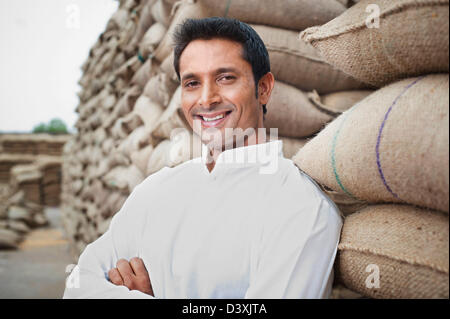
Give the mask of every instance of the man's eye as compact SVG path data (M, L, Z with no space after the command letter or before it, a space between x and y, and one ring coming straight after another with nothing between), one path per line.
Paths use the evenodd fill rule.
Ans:
M221 77L218 79L221 81L230 81L235 79L237 77L230 75L226 75Z
M186 83L185 82L185 87L194 87L198 85L198 81L190 81Z

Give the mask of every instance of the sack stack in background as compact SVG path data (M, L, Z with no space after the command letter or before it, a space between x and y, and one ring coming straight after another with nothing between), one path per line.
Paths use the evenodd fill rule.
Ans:
M349 288L366 296L377 298L449 298L449 286L449 85L448 64L449 40L448 1L419 1L403 0L394 2L385 0L371 1L363 0L329 23L307 29L299 36L307 43L313 45L328 62L344 72L379 89L356 104L330 123L292 158L299 167L316 180L337 204L346 216L336 262L337 280ZM379 27L374 27L375 20L367 20L366 7L378 6L380 16Z
M53 135L42 133L38 134L0 134L0 154L18 154L23 155L27 154L34 155L39 155L62 156L62 149L64 145L69 139L69 135Z
M79 116L76 126L78 133L64 146L62 198L63 223L69 238L78 253L107 230L112 217L118 211L133 188L151 174L166 166L173 167L193 157L199 150L192 149L192 141L196 139L185 120L181 110L181 90L173 67L172 34L175 27L187 18L222 16L237 18L252 25L267 45L276 82L265 119L267 129L277 127L286 157L290 158L297 152L296 163L323 186L340 207L350 213L367 206L369 201L363 198L351 197L333 184L328 185L305 166L302 150L310 151L329 127L333 128L351 113L356 105L374 104L379 98L380 90L383 98L379 105L396 101L400 85L391 90L388 97L382 92L378 81L369 81L358 73L349 73L365 61L347 68L340 68L337 62L348 61L358 48L350 47L334 60L329 58L327 47L299 40L298 33L306 28L336 23L342 16L357 19L349 11L365 7L363 2L347 9L348 1L328 0L313 1L303 0L292 1L206 0L126 0L120 2L118 10L112 17L90 52L89 57L82 67L80 102L76 110ZM448 94L446 110L442 108L429 115L430 107L413 110L430 118L423 123L440 119L440 124L430 124L430 136L435 133L441 139L429 151L428 160L437 149L439 158L433 161L440 169L448 160L448 146L442 146L442 126L448 113ZM361 131L345 137L348 147L343 153L349 156L348 162L335 164L343 165L364 159L359 166L362 170L371 163L365 161L374 151L367 151L366 132ZM417 95L435 96L440 105L446 104L441 87L445 85L445 76L428 76L416 84ZM361 294L372 297L389 296L381 289L374 295L342 278L357 278L346 268L340 266L341 282ZM346 123L355 129L368 127L385 111L381 106L365 117L367 123L356 125L350 117ZM397 71L397 80L410 76L434 72L448 72L448 64L446 69L420 68L419 74L409 73L402 69ZM421 126L411 135L408 129L404 131L406 141L409 136L426 147L428 141L423 141L421 133L427 133ZM366 189L365 180L352 175L353 182L351 191L357 195ZM448 181L448 174L440 170L441 177L435 186L422 182L423 187L432 187L428 193L432 193ZM306 156L317 165L326 159L317 151L313 151ZM402 147L396 152L386 151L395 159ZM441 32L441 38L447 36L447 51L448 55L448 32ZM331 147L332 141L327 141L319 147ZM397 43L392 41L388 46L395 51ZM389 145L379 144L380 154ZM427 172L432 176L435 172L433 166ZM387 127L383 135L390 134L391 128ZM404 114L402 124L411 117ZM390 165L396 169L398 162L394 161ZM406 192L416 185L407 185ZM343 253L338 262L343 265ZM378 35L372 42L381 41ZM361 107L361 112L371 107ZM417 179L424 170L420 168ZM375 49L379 47L376 43L372 43ZM337 37L330 37L332 43ZM412 197L417 198L418 190Z
M58 206L60 202L61 186L61 156L64 143L69 140L70 136L66 135L32 134L0 134L0 249L7 248L17 248L24 235L32 228L43 226L48 224L44 211L44 206Z

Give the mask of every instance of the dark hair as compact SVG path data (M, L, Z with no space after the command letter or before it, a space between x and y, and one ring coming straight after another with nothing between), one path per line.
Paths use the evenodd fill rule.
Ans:
M174 44L174 67L179 80L180 78L179 68L180 56L184 50L191 41L199 39L203 39L224 38L241 43L243 48L243 58L251 65L255 83L256 97L258 96L258 84L261 77L270 72L270 64L268 52L262 40L253 28L247 24L235 19L219 17L211 17L200 19L188 19L183 23L177 26L173 36ZM266 105L263 105L263 113L267 113Z

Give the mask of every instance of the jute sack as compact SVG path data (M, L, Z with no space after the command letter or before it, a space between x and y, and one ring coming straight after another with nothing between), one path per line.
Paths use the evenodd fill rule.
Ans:
M159 63L163 62L166 57L170 55L173 50L173 39L172 39L174 31L178 25L184 22L187 18L197 19L202 18L207 16L205 8L200 5L194 0L189 0L187 1L180 2L180 5L177 5L177 9L172 19L169 27L166 33L154 53L154 57Z
M149 158L146 169L146 174L147 176L152 174L158 171L165 166L166 166L168 153L169 153L170 145L170 141L171 140L167 139L166 140L162 140L154 149L152 153Z
M108 22L106 28L106 30L112 30L110 29L119 30L124 29L129 18L129 14L128 11L122 8L119 8L111 17Z
M105 129L101 127L100 127L96 129L93 134L93 141L94 145L99 146L101 146L103 141L107 139L107 134Z
M186 121L181 109L181 87L178 87L173 96L169 104L169 105L159 119L155 126L155 128L152 133L153 138L170 139L173 131L178 128L184 128L189 130L190 128L189 124Z
M102 127L106 129L110 127L115 123L117 119L124 116L132 111L134 107L136 101L141 94L142 90L138 85L134 85L127 89L127 90L123 96L119 100L114 107L113 112L102 122Z
M151 78L148 82L144 89L143 94L149 98L154 102L157 103L163 107L167 107L169 103L172 96L179 85L179 83L172 81L166 73L160 72Z
M149 54L155 51L155 50L163 38L167 31L166 27L160 23L155 23L148 29L140 43L139 47L139 51L140 55L144 58L148 58Z
M141 88L143 89L149 80L156 72L155 67L152 62L154 61L152 59L148 59L138 70L134 75L131 80L130 85L137 85Z
M131 43L132 39L136 32L137 26L136 16L134 13L132 16L133 19L128 20L127 23L123 29L120 29L118 42L118 46L121 51L125 51L130 49L129 47Z
M448 74L442 74L402 80L378 90L361 101L332 122L304 147L300 151L293 159L300 168L320 183L334 190L348 195L354 198L374 203L383 202L404 202L448 212L449 198L449 94L448 89L449 79Z
M315 49L310 45L298 40L298 32L286 30L260 25L251 25L262 39L269 53L271 67L271 71L274 75L275 79L294 86L300 89L308 91L315 90L322 94L345 90L361 89L367 86L344 73L325 62Z
M143 123L141 119L138 115L133 112L131 112L126 116L122 118L119 118L115 123L111 131L112 136L116 139L124 139L133 131L138 127L142 125Z
M139 150L135 151L131 153L131 160L134 165L139 168L140 171L145 175L146 173L147 165L150 157L154 149L152 145L149 145Z
M198 4L208 9L209 13L208 16L216 16L234 18L238 19L247 23L255 23L295 30L302 30L310 26L319 25L323 24L329 21L345 11L346 7L342 4L342 0L317 0L313 1L303 0L290 0L280 1L260 0L256 1L240 0L197 0ZM164 1L168 3L175 4L175 0Z
M151 135L151 131L144 126L141 126L136 129L125 139L121 142L117 149L124 154L130 158L133 152L153 143Z
M168 76L170 80L178 84L179 86L179 82L173 63L174 59L174 55L173 50L170 55L166 57L160 66L160 70Z
M121 166L116 167L109 172L103 179L104 182L109 188L127 192L131 192L139 183L143 181L144 177L140 170L136 166L132 165L127 167Z
M129 82L134 75L142 65L143 64L142 62L137 55L136 55L127 60L127 61L116 70L114 72L115 77L123 79L125 82Z
M166 166L173 167L178 165L195 157L201 157L201 152L202 144L198 135L194 134L188 130L183 128L178 130L171 138L170 143L169 152L167 158Z
M382 86L401 78L437 72L449 72L449 0L400 0L396 1L384 0L364 0L353 6L340 16L324 25L310 28L301 33L301 39L311 44L320 51L325 60L337 68L362 81L377 86ZM377 12L373 10L379 10L379 25L373 18Z
M149 29L154 22L151 10L155 0L147 0L143 5L142 11L140 12L139 19L137 26L136 31L127 48L126 51L129 52L134 48L138 46L147 30Z
M93 177L97 178L101 178L113 168L117 166L126 166L130 165L131 161L126 155L120 152L115 152L111 154L107 154L110 156L106 158L104 158L100 161L96 167L94 172Z
M322 111L313 104L309 99L306 93L292 86L276 80L267 108L267 113L265 117L264 124L267 129L274 128L278 128L278 135L288 137L293 137L297 138L310 136L322 129L325 124L335 118Z
M154 20L158 23L160 23L165 26L168 27L170 23L172 5L162 0L157 0L153 5L151 8L151 13Z
M278 139L282 140L282 146L283 154L285 158L292 158L308 141L308 139L302 138L281 137Z
M147 129L151 131L153 130L158 120L161 116L163 112L163 108L158 104L153 101L143 94L138 99L135 104L133 112L139 116Z
M358 102L374 92L373 90L358 90L344 91L327 94L320 96L315 90L307 94L310 101L317 108L323 112L333 116L339 115L343 112L350 108Z
M168 139L163 140L156 146L151 155L148 162L146 171L147 175L153 174L165 166L170 167L176 166L192 158L201 156L201 143L199 137L185 129L177 129L170 140Z
M336 278L349 288L366 296L377 298L449 298L449 220L447 214L406 205L391 205L370 206L358 212L347 217L344 222L340 242L338 246L338 256L335 263L337 269Z

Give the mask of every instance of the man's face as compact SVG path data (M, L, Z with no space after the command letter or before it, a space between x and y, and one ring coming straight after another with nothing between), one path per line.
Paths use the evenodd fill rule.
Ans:
M240 43L225 39L216 38L209 40L194 40L185 48L180 58L180 74L182 90L182 109L187 120L196 133L200 135L203 143L207 144L213 141L218 141L217 137L220 133L220 143L214 143L213 148L222 147L229 144L229 140L225 142L225 128L240 129L245 130L249 128L256 131L258 127L263 127L261 106L255 95L255 84L251 66L242 56L242 47ZM201 134L199 128L194 125L194 121L201 124ZM214 136L206 133L213 131Z

